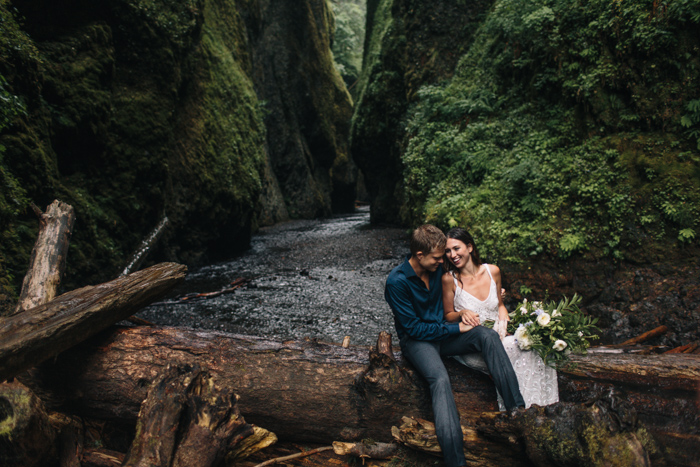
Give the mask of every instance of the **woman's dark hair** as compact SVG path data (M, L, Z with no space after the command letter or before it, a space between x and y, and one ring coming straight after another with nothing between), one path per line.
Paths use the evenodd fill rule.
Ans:
M451 229L446 233L446 237L462 241L466 245L471 244L473 248L470 254L472 260L476 266L480 266L482 264L477 247L471 235L464 229L460 227L456 227ZM445 257L443 264L446 271L452 272L457 271L457 268Z

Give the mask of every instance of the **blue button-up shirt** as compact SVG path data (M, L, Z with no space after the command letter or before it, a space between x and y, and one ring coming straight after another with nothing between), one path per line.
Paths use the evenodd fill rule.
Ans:
M459 334L459 323L447 323L444 318L443 309L441 276L443 272L441 268L429 274L429 290L417 275L409 262L410 255L408 255L403 263L392 270L386 281L385 290L385 298L393 312L396 330L399 339L408 336L415 340L431 341L443 339L452 334Z

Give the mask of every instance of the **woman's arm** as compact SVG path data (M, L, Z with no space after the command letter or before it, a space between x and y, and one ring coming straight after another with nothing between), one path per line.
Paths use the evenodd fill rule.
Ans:
M454 310L454 305L455 285L452 279L452 275L448 273L444 273L442 276L442 289L443 297L444 317L447 322L459 322L462 315Z
M479 317L471 311L466 309L458 311L454 310L455 285L453 280L451 274L443 274L442 278L444 317L447 322L459 322L461 327L460 328L463 332L467 331L480 324Z
M498 317L497 321L494 325L494 328L498 333L501 339L504 339L507 333L507 323L510 319L506 308L503 302L503 293L498 293ZM500 270L496 265L489 265L491 273L498 291L502 291L502 284Z
M503 302L503 298L501 292L498 295L498 303L499 319L509 321L510 319L508 315L508 312ZM493 277L498 291L502 291L502 286L500 270L497 266L493 265L489 265Z

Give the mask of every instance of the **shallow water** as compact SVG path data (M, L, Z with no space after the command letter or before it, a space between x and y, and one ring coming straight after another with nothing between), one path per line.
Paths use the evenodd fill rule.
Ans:
M185 281L169 298L142 311L138 316L157 324L182 326L285 339L313 338L326 342L341 342L345 336L350 336L352 344L374 344L379 332L385 330L395 334L391 312L383 297L384 282L391 269L401 262L409 247L405 230L369 226L369 209L363 208L353 214L336 216L330 219L294 221L262 229L251 241L251 248L238 258L190 271ZM249 279L247 284L233 292L206 299L177 300L178 296L194 293L204 293L225 289L237 278Z

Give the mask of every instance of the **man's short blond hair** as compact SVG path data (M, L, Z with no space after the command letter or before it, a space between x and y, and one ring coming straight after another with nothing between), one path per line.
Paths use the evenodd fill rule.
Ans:
M446 244L446 238L443 232L438 228L430 224L424 224L413 231L411 236L410 249L412 255L416 256L419 251L426 255L436 249L444 249Z

